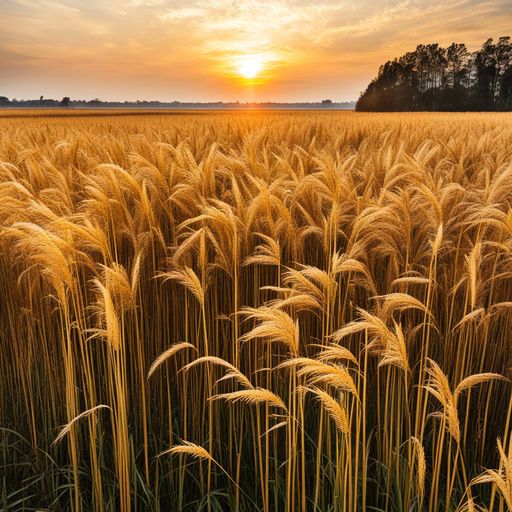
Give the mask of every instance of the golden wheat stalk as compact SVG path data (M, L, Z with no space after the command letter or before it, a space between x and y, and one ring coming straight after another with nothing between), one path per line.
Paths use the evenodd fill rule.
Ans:
M302 357L289 359L279 364L275 369L299 367L297 376L307 378L310 384L323 384L333 386L337 388L341 391L348 391L356 397L358 397L358 393L356 385L348 370L344 366L330 363L326 363L316 359L306 358Z
M111 410L110 406L104 405L97 405L81 413L61 428L60 432L54 440L52 446L58 444L70 431L74 425L82 419L88 417L96 412L101 409L107 409Z
M93 282L99 292L101 298L99 307L101 315L104 320L105 327L103 331L100 330L96 331L100 334L103 333L111 347L115 350L119 349L121 342L121 328L118 314L116 310L110 290L97 279L94 279Z
M428 359L428 365L426 371L429 377L428 385L424 388L440 402L443 408L443 413L440 417L446 420L447 427L449 432L456 442L460 443L460 427L458 413L455 399L452 393L447 377L435 361ZM434 413L434 416L438 416L438 413Z
M180 371L184 371L186 372L198 365L204 363L209 363L224 367L229 370L228 374L224 377L218 380L217 383L228 378L233 378L243 385L248 388L254 388L248 378L239 371L235 366L221 358L214 356L203 356L198 358L184 366Z
M471 484L477 485L475 484L491 483L495 485L502 496L509 510L512 510L512 453L509 449L507 454L499 438L497 442L498 451L500 459L500 468L496 470L487 469L484 473L472 480Z
M177 445L170 448L158 454L157 457L169 454L171 455L178 454L188 455L192 457L192 458L210 461L214 461L214 460L210 453L206 449L199 445L195 444L191 442L184 441L183 444Z
M489 372L485 373L476 374L469 376L462 380L457 386L454 392L454 398L456 402L463 391L468 389L476 385L494 380L508 381L505 377L499 374Z
M301 390L308 391L313 394L314 394L316 399L319 400L323 407L334 422L337 428L342 434L350 434L350 427L348 417L343 404L337 401L328 393L318 388L311 388L302 386Z
M278 309L263 306L258 308L245 308L241 310L241 314L246 316L249 319L253 319L259 322L259 324L240 338L240 341L244 342L256 339L266 339L271 343L284 343L293 354L297 354L299 349L299 332L298 321L294 321L292 317L285 312Z
M175 280L184 286L195 296L201 306L204 306L205 298L205 293L200 280L194 271L194 270L187 266L182 269L159 273L159 276L165 280Z
M269 390L261 388L257 388L253 389L250 389L220 394L211 397L210 400L217 400L222 399L231 402L235 402L240 401L249 404L265 404L282 409L286 412L288 410L282 399Z
M197 350L195 346L188 342L180 342L173 345L168 349L163 352L154 360L149 369L147 376L148 381L153 374L164 362L175 354L185 349L189 348L197 352Z
M417 493L421 503L425 493L426 467L426 461L425 452L422 444L420 440L415 436L411 436L410 440L412 441L414 448L415 455L417 467Z

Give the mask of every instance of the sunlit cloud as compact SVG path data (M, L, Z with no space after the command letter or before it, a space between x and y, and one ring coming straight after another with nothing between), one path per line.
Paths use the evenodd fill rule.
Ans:
M196 19L206 15L206 11L202 8L198 6L192 6L188 7L181 7L165 11L157 16L162 20L171 22L174 21L178 21Z

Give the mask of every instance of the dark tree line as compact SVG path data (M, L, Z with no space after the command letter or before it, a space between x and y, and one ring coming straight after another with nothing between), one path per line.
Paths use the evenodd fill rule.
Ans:
M456 111L479 110L512 110L512 44L509 36L500 38L496 43L490 38L484 43L481 49L473 53L469 52L464 44L453 43L446 49L436 43L417 46L416 50L387 62L379 68L378 75L368 86L357 102L356 111L434 111L439 110Z

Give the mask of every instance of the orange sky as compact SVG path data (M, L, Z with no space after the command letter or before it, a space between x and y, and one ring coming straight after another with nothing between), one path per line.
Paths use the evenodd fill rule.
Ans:
M437 42L446 45L453 41L466 43L473 50L490 37L512 34L512 0L411 0L395 1L377 0L345 1L320 0L315 2L303 0L207 0L203 1L167 0L61 0L3 0L0 18L0 95L19 98L54 97L117 99L150 99L192 101L317 101L328 97L335 101L355 100L383 61L413 49L419 43ZM245 79L242 74L256 76Z

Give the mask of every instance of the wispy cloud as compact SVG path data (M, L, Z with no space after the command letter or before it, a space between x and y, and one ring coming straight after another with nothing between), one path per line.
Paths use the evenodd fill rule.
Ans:
M198 20L202 17L207 15L207 11L202 8L198 6L187 6L168 10L158 15L161 20L168 21Z

